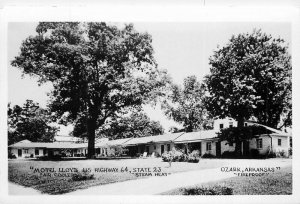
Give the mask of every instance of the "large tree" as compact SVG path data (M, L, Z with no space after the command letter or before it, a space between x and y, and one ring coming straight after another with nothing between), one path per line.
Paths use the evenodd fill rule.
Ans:
M95 131L98 138L107 137L113 139L129 138L134 137L140 137L158 135L163 134L164 130L161 124L157 121L150 120L146 113L140 112L134 111L134 112L126 116L117 117L113 117ZM84 119L77 121L75 125L74 129L70 134L73 136L85 138L87 137L87 131L86 124Z
M273 37L264 33L260 30L255 30L251 33L246 33L233 36L225 46L216 50L209 60L210 68L210 74L205 77L205 84L208 94L205 101L207 110L213 115L220 118L231 117L238 121L238 130L241 130L244 125L244 121L254 116L260 123L271 127L276 128L283 116L287 116L291 115L291 58L288 52L288 48L283 39ZM236 149L237 153L241 153L241 146L242 138L237 137Z
M216 50L209 60L210 67L210 74L205 77L205 82L207 90L209 94L206 99L206 106L209 112L214 116L222 118L229 116L237 120L239 128L243 126L244 120L248 119L252 116L256 117L259 123L276 128L281 120L285 120L288 126L291 121L287 119L291 116L291 69L291 58L288 52L288 47L284 40L280 38L274 38L270 35L265 34L260 30L255 30L251 33L246 33L233 36L225 46Z
M27 100L22 107L16 105L12 107L8 104L8 145L27 139L33 142L48 142L53 141L55 135L58 130L58 128L51 126L52 120L51 113L47 110L40 107L38 103L36 103L31 100Z
M135 112L127 116L120 118L115 118L104 126L102 127L98 130L100 135L111 137L109 138L117 139L135 137L140 137L149 136L160 135L164 133L164 130L162 126L159 121L156 121L150 120L150 118L144 113Z
M183 89L181 86L174 84L169 95L167 100L162 103L162 108L167 116L169 118L183 125L185 132L191 132L195 129L209 129L207 122L209 119L205 108L203 103L204 93L204 89L199 81L198 82L196 76L190 76L184 79Z
M93 157L95 151L94 147L95 141L95 130L103 125L107 119L128 110L128 108L135 108L147 101L155 101L154 98L160 95L168 78L165 73L159 70L153 56L152 40L150 35L146 33L140 33L135 30L132 24L117 27L113 25L109 25L105 23L52 22L42 22L36 27L37 35L28 37L22 44L20 53L11 64L21 69L23 73L38 77L40 83L51 81L53 85L53 90L50 94L50 99L49 107L62 124L74 123L78 120L84 119L86 122L88 141L88 158Z

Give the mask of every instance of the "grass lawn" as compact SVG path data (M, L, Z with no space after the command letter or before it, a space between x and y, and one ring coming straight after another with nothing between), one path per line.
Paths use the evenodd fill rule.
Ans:
M134 168L150 168L153 173L154 168L158 169L160 168L162 173L173 173L186 171L197 170L221 167L227 163L226 160L210 159L203 159L198 163L176 162L172 163L172 167L170 169L168 163L162 162L160 158L157 159L135 159L113 160L83 160L61 161L49 161L27 160L9 160L8 167L8 171L9 181L28 187L36 189L43 193L52 194L61 194L73 191L79 189L83 189L92 186L100 185L129 180L141 178L146 178L142 175L133 174ZM54 173L46 174L40 174L40 172L34 172L34 169L41 169L43 168L53 168L58 173L59 168L77 168L79 172L84 168L90 168L94 178L80 181L72 179L72 174L60 173L63 174L54 176ZM95 168L118 168L117 172L95 172ZM127 171L121 172L121 169L125 169L127 166Z
M215 182L211 182L199 185L182 188L175 189L161 194L164 195L186 195L186 192L191 190L198 189L198 192L205 193L210 193L209 191L222 188L229 188L233 195L285 195L292 194L292 166L283 168L279 171L269 175L260 177L236 177Z

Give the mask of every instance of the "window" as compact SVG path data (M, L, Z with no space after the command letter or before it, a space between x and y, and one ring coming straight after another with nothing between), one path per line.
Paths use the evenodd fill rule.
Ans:
M281 139L278 139L278 146L281 146Z
M206 145L206 150L209 151L211 150L211 142L207 142Z
M171 144L167 144L167 151L170 151L171 150L170 145Z
M156 150L156 145L154 145L154 150Z
M220 129L223 129L224 125L222 124L219 125Z
M28 149L24 149L24 153L27 154L28 154Z
M233 126L233 122L229 122L229 128L232 128Z
M39 155L39 149L35 149L35 155Z
M249 125L246 123L244 123L244 126L247 127Z
M262 148L262 139L258 139L256 140L257 144L257 148L259 149Z

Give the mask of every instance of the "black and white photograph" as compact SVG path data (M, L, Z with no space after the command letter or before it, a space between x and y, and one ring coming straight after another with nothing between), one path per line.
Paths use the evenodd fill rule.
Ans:
M293 124L292 77L293 64L292 23L287 21L153 21L77 20L50 21L41 19L34 21L12 21L7 23L7 99L6 103L7 123L7 151L8 196L29 196L86 196L139 195L186 198L190 197L256 195L293 195Z

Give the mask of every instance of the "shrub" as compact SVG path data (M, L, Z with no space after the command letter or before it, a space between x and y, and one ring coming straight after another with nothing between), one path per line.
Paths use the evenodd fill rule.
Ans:
M276 153L272 151L270 151L267 156L267 158L276 158Z
M13 154L12 153L8 153L8 158L11 159L16 159L16 156Z
M202 157L203 158L215 158L215 156L209 153L205 153Z
M164 162L168 162L171 161L171 156L170 152L164 152L162 155L162 159Z
M186 154L182 154L179 159L179 162L184 162L188 161L188 156Z
M286 157L286 154L284 150L283 150L276 152L276 157Z
M185 188L183 190L183 195L231 195L233 194L233 190L231 188L220 186L214 186L210 187L203 187Z
M224 151L221 157L224 158L236 158L236 155L234 151Z
M78 181L91 180L95 178L94 176L95 175L88 172L78 172L73 174L72 175L72 180L74 181Z
M188 155L188 162L197 163L199 162L200 154L201 153L197 150L194 150L193 152Z
M291 155L292 157L292 148L289 148L288 152L290 157Z
M162 155L162 160L166 162L179 162L186 161L188 160L188 156L181 151L182 150L175 149L174 150L166 152L165 151Z

